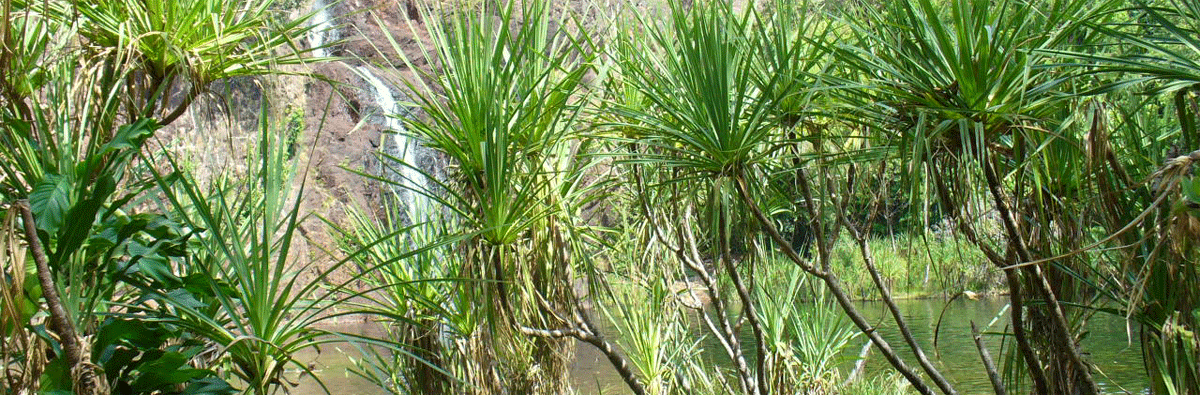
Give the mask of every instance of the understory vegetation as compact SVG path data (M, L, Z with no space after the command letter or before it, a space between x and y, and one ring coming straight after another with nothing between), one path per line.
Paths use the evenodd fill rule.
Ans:
M597 350L633 394L1101 394L1102 376L1083 341L1096 315L1119 317L1140 347L1145 389L1152 394L1200 395L1200 187L1195 166L1200 160L1200 0L918 0L884 1L702 0L645 4L531 1L401 3L419 50L383 25L379 53L338 59L322 56L337 41L307 48L313 13L294 12L270 0L0 1L0 357L2 394L278 394L320 373L298 353L334 343L359 351L351 372L393 394L571 394L570 367L579 345ZM258 130L237 171L199 177L160 134L221 82L303 73L292 66L337 60L368 63L402 85L405 100L394 135L436 158L435 169L405 153L377 153L378 171L350 168L387 196L380 205L349 205L344 220L304 210L303 110L259 108ZM895 301L912 297L975 298L1000 297L1008 306L975 339L978 374L990 388L965 388L952 378ZM320 255L297 251L316 223L334 239ZM378 333L341 332L328 323L349 316L376 324ZM887 364L883 372L863 372L868 351ZM877 301L883 315L867 313L863 300Z

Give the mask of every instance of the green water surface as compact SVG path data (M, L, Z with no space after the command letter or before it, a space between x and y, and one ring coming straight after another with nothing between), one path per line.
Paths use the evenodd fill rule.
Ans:
M984 341L996 363L1000 365L1004 356L1001 349L1005 337L988 332L1006 332L1009 321L1006 297L972 300L961 298L949 302L943 299L898 300L897 304L919 344L960 393L969 395L993 393L971 335L970 325L972 321L985 333ZM1083 342L1085 357L1099 369L1096 377L1103 392L1112 394L1147 393L1147 383L1141 360L1137 326L1127 329L1124 318L1095 313L1087 322L1087 334ZM572 381L581 394L626 394L630 393L603 356L586 345L581 345L572 372ZM893 348L899 352L914 369L920 370L910 349L892 323L883 302L859 302L859 309L880 328L880 332ZM874 350L869 354L866 372L868 376L891 372L891 366ZM845 351L844 374L851 368L866 338L861 336ZM753 358L752 339L747 332L741 339L749 354L746 358ZM709 350L721 350L715 339L707 336L703 346ZM728 363L724 356L715 354L714 359L720 363ZM937 331L937 348L933 346ZM1009 393L1024 393L1010 389ZM1126 333L1133 336L1132 343Z
M938 367L962 394L968 395L993 393L971 337L970 325L973 320L982 332L1004 332L1009 321L1006 297L971 300L961 298L948 302L942 299L901 300L897 302L915 337ZM1137 327L1127 328L1123 318L1096 313L1087 323L1088 332L1083 342L1084 356L1098 368L1097 378L1104 393L1147 393L1147 383L1140 356ZM352 347L336 345L324 348L322 352L307 352L298 359L310 362L333 395L372 395L386 392L346 373L347 356L355 354ZM630 393L604 356L589 345L580 343L571 369L572 383L581 395ZM892 324L883 304L879 302L859 302L860 310L880 327L880 334L916 368L915 359ZM296 377L299 386L288 392L295 395L325 394L311 377ZM876 375L891 371L890 365L873 350L868 359L866 375ZM1003 335L985 335L984 340L997 364L1001 364ZM697 336L705 336L704 348L713 351L713 359L719 364L727 364L716 341L696 326ZM866 339L860 336L845 352L844 369L849 370ZM363 325L335 328L341 330L369 332L373 326ZM747 334L741 339L749 353L748 358L753 358L752 338ZM615 336L611 328L600 328L608 336ZM937 347L933 347L935 328L938 333ZM1127 329L1133 337L1133 342L1127 335ZM1010 393L1024 393L1010 389Z

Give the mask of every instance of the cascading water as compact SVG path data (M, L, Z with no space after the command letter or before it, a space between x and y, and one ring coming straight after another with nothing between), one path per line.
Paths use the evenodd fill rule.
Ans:
M313 48L312 56L319 57L323 57L328 56L328 52L324 46L335 39L337 32L331 21L329 8L323 0L315 0L312 6L314 13L311 21L314 27L309 33L310 48Z
M427 194L431 193L426 175L418 170L417 151L422 147L409 136L402 120L408 113L394 98L392 89L367 66L358 66L357 71L372 88L375 101L383 112L383 124L390 139L380 146L384 153L402 162L387 167L393 168L397 174L385 174L385 177L393 178L401 187L393 191L403 204L408 221L414 223L428 220L428 199Z
M412 114L397 102L390 87L374 73L370 67L359 66L355 69L373 89L375 103L383 110L385 134L392 137L379 147L385 154L402 162L383 167L395 170L382 176L396 182L400 187L392 190L394 196L402 202L407 221L406 225L421 223L432 225L440 219L437 209L432 203L429 194L435 193L430 184L428 177L436 176L437 159L434 153L411 138L405 127L402 119ZM444 347L457 347L454 333L449 325L438 324L439 339ZM452 311L456 308L449 298L442 303L446 311ZM436 233L423 234L418 230L408 237L417 238L436 235ZM423 275L438 277L437 273L427 272ZM438 258L432 262L449 262L449 260ZM414 245L421 244L410 238ZM425 243L434 242L427 239Z

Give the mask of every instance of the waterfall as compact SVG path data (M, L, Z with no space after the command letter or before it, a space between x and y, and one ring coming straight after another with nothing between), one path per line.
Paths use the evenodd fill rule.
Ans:
M382 111L385 138L390 137L379 149L402 162L393 166L398 174L385 174L384 176L395 180L400 187L394 192L403 204L408 221L412 223L428 220L427 210L430 202L425 194L430 193L427 176L417 169L416 152L421 146L409 136L402 119L409 112L397 103L389 86L373 73L370 67L358 66L357 71L372 88L376 103Z
M328 56L328 51L323 46L332 41L337 32L331 21L330 15L328 11L329 7L325 4L324 0L315 0L312 7L315 12L311 20L313 28L309 33L310 48L315 48L312 52L313 56L318 57L324 57Z

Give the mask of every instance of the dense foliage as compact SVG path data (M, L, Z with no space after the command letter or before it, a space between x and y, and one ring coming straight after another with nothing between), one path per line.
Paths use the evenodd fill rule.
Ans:
M312 28L304 14L292 18L270 0L106 1L0 1L0 142L0 356L4 393L268 394L285 391L288 370L316 374L296 353L331 342L352 341L362 353L354 372L393 394L553 394L569 392L567 372L576 341L599 350L635 394L958 393L894 302L904 294L952 296L993 287L1008 304L1007 324L976 338L980 364L995 393L1099 394L1098 373L1082 342L1093 314L1118 315L1138 332L1148 389L1153 394L1200 394L1200 188L1194 165L1200 161L1200 0L1062 0L748 1L702 0L645 5L590 2L574 9L539 0L478 4L430 2L407 12L424 38L415 54L389 34L392 58L376 57L413 99L399 134L438 154L439 172L402 155L378 155L385 174L360 173L394 195L381 207L351 207L346 221L324 220L338 244L322 262L302 261L293 250L305 221L291 133L277 131L264 106L246 172L200 179L157 142L159 128L175 122L215 81L285 73L284 65L323 60L298 44ZM861 336L888 362L892 373L863 380L839 363ZM362 314L384 328L377 337L321 329L326 319ZM866 318L858 299L881 299L887 325Z

